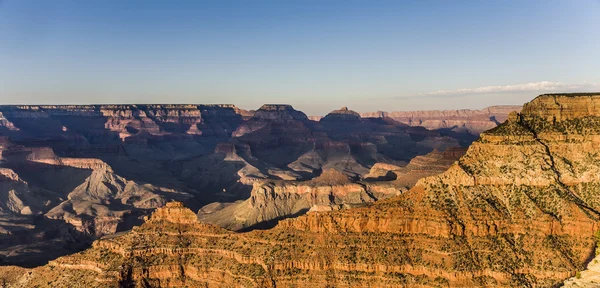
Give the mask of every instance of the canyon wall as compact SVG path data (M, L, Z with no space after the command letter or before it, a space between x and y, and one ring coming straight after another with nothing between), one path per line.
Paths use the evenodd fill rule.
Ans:
M419 111L397 111L387 112L383 111L360 113L361 116L367 118L390 118L403 123L413 126L421 126L430 129L440 129L445 128L460 131L466 131L477 135L485 131L493 128L507 120L508 114L513 111L520 111L521 106L492 106L479 110L471 110L467 109L455 110L441 110Z

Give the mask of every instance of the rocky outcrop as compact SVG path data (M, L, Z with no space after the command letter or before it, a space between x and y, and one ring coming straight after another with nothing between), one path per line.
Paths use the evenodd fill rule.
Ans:
M128 219L133 220L143 214L147 210L163 206L167 199L182 199L190 198L189 194L162 187L155 187L150 185L128 180L115 174L109 166L102 166L93 170L83 182L68 193L68 197L58 205L44 214L50 219L60 220L70 224L76 229L82 232L96 237L111 234L126 228ZM123 225L126 227L118 227Z
M552 123L556 121L573 121L574 119L578 119L596 117L600 117L600 107L597 106L597 94L591 93L578 93L574 94L548 94L540 96L535 99L523 108L522 114L526 121L531 121L533 117L540 118L548 122Z
M467 131L473 134L477 134L493 128L507 119L509 113L513 111L520 111L521 106L492 106L479 110L470 110L466 109L460 110L442 110L420 111L401 111L385 112L381 111L362 113L361 116L365 118L390 118L403 123L413 126L421 126L430 129L439 129L446 128L458 131Z
M5 129L11 131L18 131L18 128L14 126L14 124L10 121L4 117L4 116L0 111L0 128Z
M184 205L180 202L168 202L163 209L158 209L150 216L152 217L147 218L149 223L159 223L163 221L176 224L197 224L198 220L195 214L190 210L184 207Z
M443 270L456 271L452 277L441 276L455 285L525 285L554 286L580 269L595 247L593 235L598 230L598 188L596 150L597 125L595 111L586 107L600 101L600 95L586 96L592 101L575 108L582 100L572 95L543 95L524 106L522 114L512 116L508 122L482 135L481 139L473 144L464 156L444 174L421 180L417 186L397 199L385 201L370 208L326 214L313 214L282 222L279 226L317 233L396 233L413 235L412 245L429 244L431 251L421 250L420 255L431 271L452 263ZM550 107L564 107L570 117L564 118L561 109L546 109ZM470 277L461 276L462 271L472 273ZM433 242L430 237L442 237Z

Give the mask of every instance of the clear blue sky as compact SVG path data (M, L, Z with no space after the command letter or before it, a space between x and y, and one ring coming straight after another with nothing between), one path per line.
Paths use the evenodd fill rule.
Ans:
M476 108L497 104L521 104L546 91L573 91L596 90L600 81L600 0L448 1L291 1L126 1L0 0L0 103L232 103L244 108L256 108L265 103L289 103L311 115L318 115L343 106L359 111Z

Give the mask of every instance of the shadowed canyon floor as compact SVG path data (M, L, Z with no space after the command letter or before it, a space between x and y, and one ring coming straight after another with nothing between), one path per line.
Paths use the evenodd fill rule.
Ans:
M419 180L415 186L405 193L364 207L324 212L312 212L296 218L283 220L272 229L237 233L199 222L194 212L174 201L159 209L143 224L131 231L98 239L90 249L51 261L48 265L30 270L4 266L5 282L14 287L67 287L74 282L89 286L106 287L178 287L182 286L235 287L367 287L522 286L553 287L573 276L593 258L600 214L600 94L562 95L542 95L523 106L522 113L512 113L504 124L484 133L469 147L468 151L444 173ZM336 183L348 181L335 174L325 174Z

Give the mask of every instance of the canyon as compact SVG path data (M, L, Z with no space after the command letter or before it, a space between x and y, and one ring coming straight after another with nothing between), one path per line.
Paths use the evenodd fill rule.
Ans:
M330 113L316 122L289 105L267 104L254 111L243 110L233 105L147 104L139 105L0 105L0 264L30 267L42 265L55 258L88 248L94 239L128 230L143 223L143 218L169 201L182 201L205 221L233 230L248 230L273 227L282 219L299 216L310 211L336 210L365 205L400 194L412 187L419 178L441 173L459 158L476 136L466 131L447 129L432 130L404 124L387 117L365 118L345 107ZM343 183L321 182L328 175L336 175Z
M412 161L412 167L431 163L430 167L444 166L444 158L458 157L445 172L414 180L418 176L401 177L411 173L409 164L374 162L365 174L353 161L347 166L321 164L321 173L312 178L296 180L319 182L326 195L344 195L354 198L367 197L360 191L349 187L367 180L417 182L410 189L392 197L346 209L335 209L317 197L310 204L318 207L325 203L329 208L317 209L294 218L282 219L272 228L238 233L198 220L196 213L181 202L168 202L130 231L105 236L95 241L89 249L50 261L47 265L31 269L8 266L0 268L9 287L68 287L70 283L99 287L278 287L400 287L405 286L428 287L502 286L509 287L556 287L581 270L594 258L600 217L600 109L600 93L543 94L524 105L520 113L511 112L504 123L485 132L464 152L445 149L441 152L431 150ZM269 203L263 199L278 188L288 199L311 183L288 183L281 177L272 183L253 181L253 194L246 204ZM259 139L269 142L280 125L255 114L241 131L261 131L266 126ZM296 139L306 135L305 116L295 114L288 117ZM336 139L341 127L320 122L321 129ZM356 119L355 114L342 110L342 116L335 119ZM423 137L453 137L428 134L428 130L417 130ZM402 162L401 154L379 154ZM264 109L276 114L290 108ZM249 146L256 145L257 139L249 138ZM277 175L294 175L288 170ZM242 157L236 152L231 152L231 157ZM335 187L345 187L344 191L335 191ZM9 171L3 174L16 179ZM351 179L361 174L357 182Z

